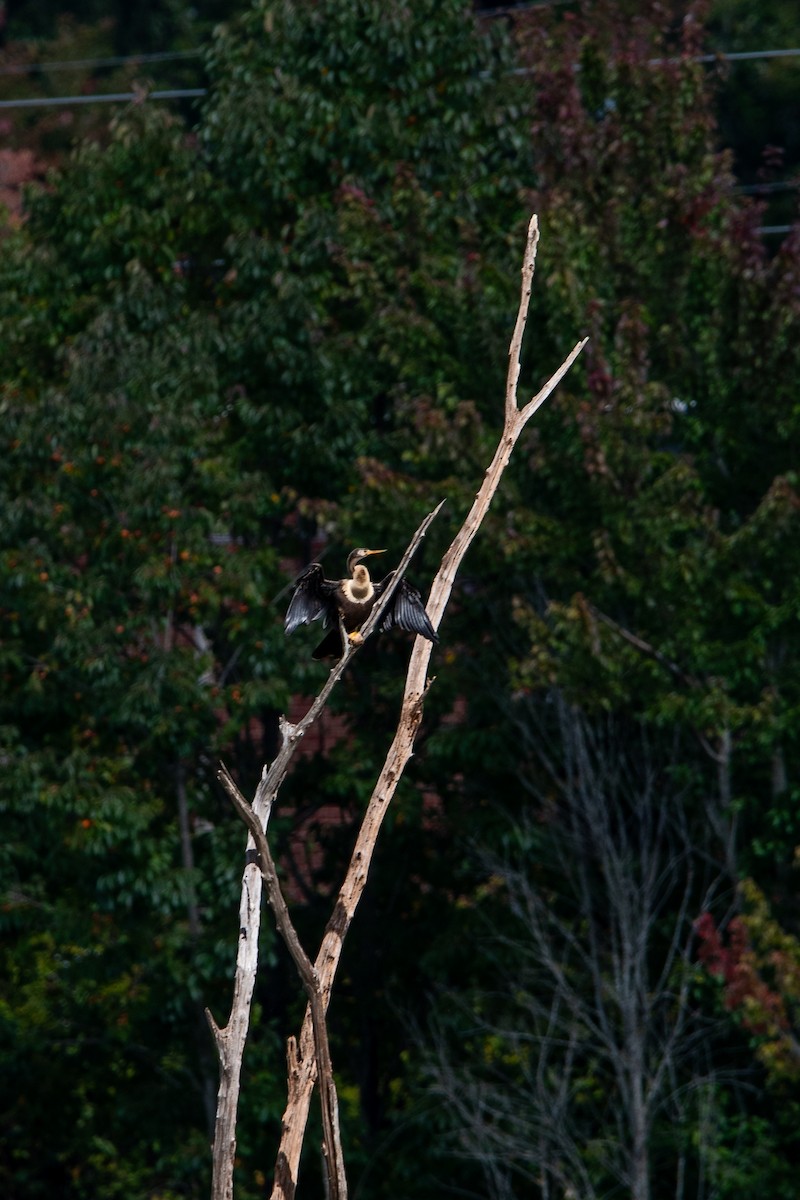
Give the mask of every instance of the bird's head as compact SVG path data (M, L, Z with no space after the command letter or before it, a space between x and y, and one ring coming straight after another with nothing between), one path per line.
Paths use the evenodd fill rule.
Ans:
M385 549L377 549L359 548L352 551L348 557L347 562L347 572L350 577L354 577L356 566L361 560L368 557L385 553Z

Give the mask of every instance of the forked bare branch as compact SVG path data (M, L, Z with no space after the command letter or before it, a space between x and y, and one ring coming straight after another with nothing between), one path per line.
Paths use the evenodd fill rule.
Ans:
M323 1003L327 1007L345 936L364 889L381 824L410 757L422 715L432 644L418 635L412 651L397 730L367 808L344 881L325 932L316 963ZM459 566L484 519L516 443L528 420L565 374L587 342L585 338L576 345L562 365L526 406L520 410L517 397L520 352L526 324L538 239L538 222L535 215L530 222L523 261L521 298L511 346L507 380L504 428L496 452L465 521L445 554L431 589L427 611L434 629L438 628L451 594ZM282 1134L271 1200L294 1200L300 1155L311 1097L317 1074L311 1012L307 1009L297 1046L294 1072L282 1124Z
M317 971L305 953L291 919L280 886L277 872L265 833L252 807L248 804L225 767L221 765L217 775L254 840L258 856L258 863L278 929L286 944L300 976L307 995L311 1013L315 1054L319 1069L325 1159L327 1174L329 1200L347 1200L347 1187L341 1148L337 1098L325 1018Z
M367 807L348 870L313 966L298 941L283 899L265 834L271 808L300 740L323 710L329 695L357 648L348 639L343 654L305 717L295 725L281 720L282 746L270 769L265 768L251 809L224 768L219 777L249 828L248 849L242 895L240 945L231 1018L223 1030L208 1016L220 1056L221 1078L215 1142L212 1200L231 1200L239 1079L255 975L262 875L278 926L293 956L309 1000L299 1039L290 1038L287 1049L288 1096L271 1200L294 1200L299 1162L311 1096L318 1074L321 1078L329 1190L334 1200L345 1200L346 1186L338 1141L338 1118L325 1022L325 1016L345 936L364 889L381 824L410 757L422 715L432 644L418 635L412 651L397 730ZM433 628L438 628L451 594L461 562L484 519L518 439L528 420L562 379L587 342L581 340L537 394L520 409L518 398L521 348L527 320L539 233L535 215L529 225L522 269L521 298L509 351L504 427L494 455L465 521L443 558L431 589L427 609ZM390 583L362 629L362 642L378 625L413 554L442 504L422 521Z

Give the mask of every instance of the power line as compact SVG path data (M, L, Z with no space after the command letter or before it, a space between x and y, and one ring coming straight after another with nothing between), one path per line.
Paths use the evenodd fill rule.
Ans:
M200 47L182 51L169 51L100 58L17 64L0 67L0 75L17 75L66 70L88 69L94 67L107 67L124 65L130 63L161 62L196 57L204 53Z
M0 109L34 108L99 103L129 103L145 100L167 100L202 97L207 94L207 88L187 88L107 94L53 97L41 97L13 100L0 100ZM72 60L68 62L46 64L50 69L87 67L93 65L118 65L128 61L165 61L169 59L190 57L200 54L200 50L169 52L137 56L120 56L113 58L89 60ZM714 62L723 59L734 61L749 59L789 57L800 56L800 49L791 49L698 56L690 60L697 63ZM795 188L795 184L791 182L740 187L741 192L759 192ZM771 225L759 227L758 233L762 235L780 235L789 233L794 229L794 225ZM516 68L511 74L524 75L533 73L534 68ZM649 59L649 65L661 65L666 62L681 60ZM14 68L2 68L0 74L16 73Z
M155 100L166 100L201 97L208 91L204 88L160 90L96 95L68 96L47 98L41 97L16 100L0 100L0 109L31 108L100 103L126 103L148 99Z
M755 51L729 52L719 52L691 57L691 61L697 63L714 63L718 61L742 61L764 59L774 59L794 57L800 56L800 48L789 48L785 49L774 49ZM675 58L661 58L649 60L649 65L659 65L681 61Z
M732 52L723 52L687 57L656 58L647 60L647 65L656 66L688 62L700 64L712 64L725 61L733 62L750 60L773 59L800 57L800 48L785 48L754 51ZM511 74L523 76L535 74L537 69L532 67L521 67L512 69ZM579 69L576 65L575 70Z
M0 100L0 109L32 108L94 103L122 103L147 98L155 100L164 100L201 97L208 93L206 88L186 89L156 90L147 93L114 93L85 96L40 97L16 100ZM0 74L11 74L34 70L84 68L94 65L118 65L128 62L165 61L172 59L193 57L203 53L199 48L193 50L157 53L135 56L120 56L112 58L88 60L73 60L20 67L13 66L0 69ZM738 61L800 57L800 48L787 48L711 54L691 57L688 61L695 63L714 63L722 61ZM648 65L655 66L685 61L679 58L657 58L648 60ZM511 70L510 75L525 76L535 74L536 67L519 67Z
M14 64L0 67L0 75L32 74L38 72L86 69L94 67L108 67L134 63L161 62L198 57L204 52L201 47L187 50L158 52L90 59ZM713 63L721 61L750 61L800 57L800 48L779 48L765 50L734 52L718 52L691 57L689 61L696 63ZM682 58L655 58L648 60L648 65L661 65L682 62ZM517 75L533 74L534 68L520 67L510 73ZM509 10L550 6L546 4L525 5L509 6ZM64 98L55 98L51 103L62 103ZM559 3L565 0L551 0L551 3ZM490 12L482 15L495 15Z

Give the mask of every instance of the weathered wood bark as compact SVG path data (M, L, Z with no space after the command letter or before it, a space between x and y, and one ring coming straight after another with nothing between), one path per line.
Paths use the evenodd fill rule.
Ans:
M206 1013L214 1038L219 1058L220 1076L212 1157L212 1200L233 1200L233 1170L236 1146L236 1126L241 1068L247 1036L258 962L258 935L262 882L260 871L253 861L245 866L242 884L239 917L239 934L233 995L230 1018L225 1028L218 1027L208 1008ZM248 849L254 849L251 837L248 841ZM263 819L266 825L268 811Z
M328 1005L344 939L364 889L380 826L410 756L421 719L432 644L418 636L411 655L398 727L366 811L344 882L330 919L315 964L324 1007ZM510 358L506 386L504 427L495 454L468 515L442 561L430 592L427 611L434 628L438 628L451 594L459 566L482 523L518 439L528 421L565 375L585 344L586 338L576 345L559 369L521 410L518 405L517 390L520 368L519 358L527 317L539 234L536 216L530 222L522 269L522 287L518 313L509 353ZM294 1200L300 1156L312 1092L317 1078L312 1015L308 1008L297 1044L289 1043L290 1075L288 1100L282 1123L282 1133L271 1200Z
M323 1127L323 1149L327 1173L328 1200L347 1200L347 1187L341 1148L337 1098L330 1053L326 1022L317 973L304 951L290 917L279 883L278 876L266 836L256 815L239 791L225 767L218 772L218 778L226 789L255 842L260 869L277 925L295 964L307 994L311 1014L315 1056L319 1069Z

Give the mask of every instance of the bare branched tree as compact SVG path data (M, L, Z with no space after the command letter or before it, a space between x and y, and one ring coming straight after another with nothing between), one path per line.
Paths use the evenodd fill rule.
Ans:
M535 1183L544 1200L571 1195L586 1200L623 1192L636 1200L650 1200L654 1165L654 1129L681 1124L687 1108L710 1077L704 1045L710 1026L691 1001L693 918L719 880L695 845L683 795L672 780L670 753L652 744L645 729L604 715L590 719L555 693L547 706L532 701L517 727L530 768L519 777L530 798L528 814L516 828L512 849L503 857L483 855L482 868L493 879L503 906L502 925L489 931L485 953L495 975L496 985L482 991L467 1016L474 1034L492 1052L467 1056L452 1047L452 1021L437 1020L431 1062L435 1089L458 1116L463 1133L459 1152L479 1162L493 1200L515 1196L514 1179ZM673 1144L674 1195L685 1196L682 1150Z
M212 1200L230 1200L233 1194L233 1169L239 1082L256 971L260 889L262 874L278 925L293 954L310 1001L299 1037L288 1042L288 1096L271 1200L293 1200L311 1096L321 1074L327 1180L331 1200L345 1200L346 1184L338 1143L334 1083L324 1023L345 936L363 892L382 821L412 752L428 686L427 671L432 645L418 636L412 651L397 729L364 816L348 868L314 962L307 958L293 932L264 836L271 808L299 739L319 713L356 648L349 644L306 718L296 728L282 723L283 746L271 768L265 769L251 809L225 771L219 775L249 828L248 859L242 886L239 947L231 1017L223 1030L209 1017L220 1057L220 1079L213 1159ZM522 268L522 286L518 313L510 346L503 430L492 461L486 471L472 506L443 560L432 585L427 610L434 629L438 629L461 562L482 523L523 428L571 367L586 342L577 343L562 365L533 398L520 408L518 398L521 347L527 319L538 241L538 223L535 215L530 222ZM435 512L426 519L398 569L396 583ZM380 604L360 632L365 640L380 620ZM389 603L389 589L382 599Z

